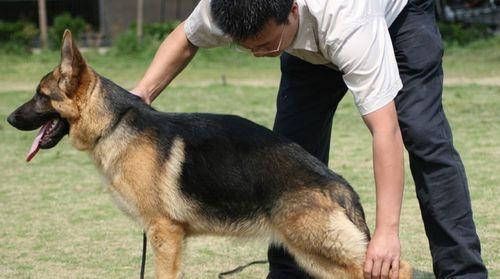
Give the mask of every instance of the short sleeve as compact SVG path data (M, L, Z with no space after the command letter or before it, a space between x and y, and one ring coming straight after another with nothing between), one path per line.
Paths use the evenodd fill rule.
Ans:
M214 21L212 18L210 8L210 0L201 0L195 9L185 22L184 27L185 34L190 42L194 45L200 47L205 47L207 48L220 46L228 43L232 40L223 34L223 32L216 26Z
M402 87L402 83L400 77L391 40L386 22L384 17L377 16L373 16L364 23L354 27L342 37L337 45L330 47L330 54L332 61L343 73L343 78L347 86L353 93L356 105L360 113L364 115L377 110L392 101Z

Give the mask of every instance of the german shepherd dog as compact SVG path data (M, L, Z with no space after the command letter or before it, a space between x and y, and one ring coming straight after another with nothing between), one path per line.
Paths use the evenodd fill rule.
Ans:
M9 123L20 130L33 130L42 126L26 159L31 160L38 150L52 148L67 134L75 148L88 152L97 168L107 180L109 190L120 209L142 226L150 240L154 253L156 278L179 278L181 274L181 253L184 237L204 234L238 236L266 236L275 244L284 246L304 270L316 278L363 278L363 264L370 236L358 196L346 181L296 144L273 132L248 120L236 116L194 113L165 113L156 111L139 98L98 74L87 65L74 43L70 31L65 31L63 38L60 64L42 79L33 98L13 112L8 118ZM406 262L401 262L399 279L411 278L411 268Z

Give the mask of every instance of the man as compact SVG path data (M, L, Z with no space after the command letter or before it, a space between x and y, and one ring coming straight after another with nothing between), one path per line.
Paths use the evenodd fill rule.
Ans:
M481 258L479 240L475 231L465 173L459 155L453 147L451 131L443 111L441 102L443 73L441 65L442 49L440 34L436 27L432 0L347 0L201 0L194 12L162 44L144 77L133 91L149 103L161 92L190 61L199 47L213 47L233 42L249 50L256 56L281 56L282 76L277 101L277 113L274 126L275 131L293 140L327 164L332 121L337 105L349 88L353 92L356 105L373 137L373 159L376 188L376 226L367 252L364 269L366 278L388 278L389 270L398 271L400 254L399 221L403 189L403 141L410 155L410 164L433 259L434 271L437 278L487 278L487 272ZM311 278L296 266L292 257L280 247L270 247L268 254L270 266L269 278L276 279Z

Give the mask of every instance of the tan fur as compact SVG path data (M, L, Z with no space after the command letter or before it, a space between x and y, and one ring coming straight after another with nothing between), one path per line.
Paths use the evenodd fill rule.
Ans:
M399 278L402 279L412 279L413 277L413 271L412 267L408 262L404 261L400 261L399 274Z
M107 179L109 191L119 207L145 229L154 251L156 278L178 279L181 275L181 259L183 239L187 236L201 234L244 236L264 236L274 239L275 243L283 245L292 253L299 264L312 275L321 279L358 279L362 278L362 266L368 242L365 235L359 228L359 223L364 223L363 217L345 212L344 208L332 200L331 194L311 187L292 190L280 197L270 216L258 216L253 219L234 223L210 220L205 217L202 206L183 194L180 185L180 178L185 160L185 144L180 137L175 139L165 162L160 163L157 157L159 151L150 139L156 137L152 131L139 134L124 124L119 124L110 134L107 130L112 118L103 102L100 78L90 67L86 66L78 51L73 45L70 33L64 32L63 59L60 67L41 83L41 90L48 95L55 82L60 91L52 104L70 122L70 138L75 147L89 152L96 166ZM403 261L399 278L404 279L411 278L411 267ZM64 54L77 54L73 59L64 59Z
M298 263L306 270L319 278L358 278L348 275L353 273L362 275L362 266L368 242L365 236L347 217L340 206L334 203L328 196L319 191L306 189L289 193L282 198L276 212L273 214L274 218L273 223L278 225L277 229L285 246L295 257Z
M179 138L175 138L170 151L168 159L162 167L162 171L160 177L159 189L163 207L165 208L171 218L183 222L191 221L196 219L195 213L198 209L198 206L193 202L188 200L181 194L180 189L179 181L185 156L184 151L184 142Z
M160 189L157 188L157 175L155 175L158 168L156 161L157 152L154 146L146 137L137 135L130 131L125 127L118 127L110 137L100 141L94 150L93 155L94 160L105 176L109 179L111 193L118 193L121 198L119 201L120 204L124 202L128 205L126 208L120 207L127 213L142 223L148 219L162 217L165 213L161 200Z
M100 90L101 84L94 71L90 69L86 72L89 77L88 83L82 83L76 96L84 95L85 97L78 98L73 102L76 102L79 112L79 117L70 121L70 138L76 149L83 150L88 150L93 149L98 138L102 136L105 130L109 125L111 120L108 114L107 110L104 105Z
M51 105L60 113L63 118L70 120L76 119L80 114L76 102L74 102L67 96L63 93L68 90L65 82L62 81L66 80L60 72L59 67L58 67L53 70L52 74L45 78L40 82L40 92L45 95L50 96L51 100Z
M176 279L181 277L181 266L182 244L184 237L184 230L182 226L168 219L152 219L147 227L147 231L155 256L155 277L163 279Z

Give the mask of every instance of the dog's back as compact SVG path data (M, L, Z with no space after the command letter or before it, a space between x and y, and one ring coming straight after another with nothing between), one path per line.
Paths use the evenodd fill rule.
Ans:
M173 145L182 141L183 151L182 171L179 176L179 191L188 199L203 206L207 218L229 223L254 220L257 216L270 216L275 205L284 194L303 190L320 191L327 195L346 211L347 217L369 238L369 232L364 219L364 215L358 196L344 179L330 170L322 163L298 145L258 124L237 116L229 115L193 113L167 113L159 112L145 105L140 99L106 79L102 78L103 97L108 108L113 113L114 123L120 121L141 136L145 137L154 144L158 157L150 159L157 161L160 168L172 157Z

